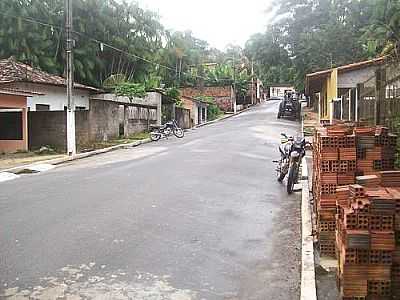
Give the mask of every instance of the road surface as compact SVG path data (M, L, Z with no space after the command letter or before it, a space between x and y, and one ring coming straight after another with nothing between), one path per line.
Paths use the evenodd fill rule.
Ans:
M288 196L284 186L277 182L272 160L278 157L279 132L297 134L300 124L287 120L276 120L277 102L269 102L226 120L188 132L184 139L171 138L135 148L120 150L63 165L49 171L0 183L0 294L7 299L155 299L188 300L215 299L234 300L297 299L299 295L300 265L300 193Z

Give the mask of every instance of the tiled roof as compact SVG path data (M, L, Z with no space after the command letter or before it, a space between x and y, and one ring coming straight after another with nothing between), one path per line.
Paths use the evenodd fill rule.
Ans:
M61 86L66 86L66 79L60 76L54 75L48 73L32 67L26 64L17 61L12 57L0 60L0 84L4 83L21 82L28 82L32 83L52 85ZM100 91L96 88L76 83L74 85L75 88L93 91Z

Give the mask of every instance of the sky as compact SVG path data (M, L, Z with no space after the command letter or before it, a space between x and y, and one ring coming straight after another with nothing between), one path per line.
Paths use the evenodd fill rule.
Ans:
M245 43L251 35L260 32L264 32L269 21L272 17L272 0L137 0L141 7L150 9L159 13L161 17L161 22L166 28L180 31L191 30L194 36L207 41L213 47L223 50L229 44L235 44L243 47Z

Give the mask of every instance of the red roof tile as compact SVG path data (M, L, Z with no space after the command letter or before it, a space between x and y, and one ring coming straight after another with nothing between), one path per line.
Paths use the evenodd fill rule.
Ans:
M12 57L6 59L0 60L0 84L4 83L21 82L28 82L32 83L52 85L61 86L66 86L66 79L60 76L54 75L48 73L32 67L26 64L17 61ZM75 83L74 86L75 88L93 91L99 91L99 89L77 83Z

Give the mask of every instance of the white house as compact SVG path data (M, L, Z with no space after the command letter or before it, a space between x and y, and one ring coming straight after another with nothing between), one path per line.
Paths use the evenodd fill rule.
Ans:
M10 89L29 92L34 95L27 98L27 106L29 111L55 111L66 110L67 106L66 87L66 82L65 78L47 73L23 63L16 61L12 56L11 58L0 60L0 87L4 89ZM73 96L74 104L76 110L84 110L89 109L89 95L94 92L100 92L96 88L80 84L74 84Z
M295 89L293 85L289 84L274 84L276 85L271 85L269 89L269 97L284 97L286 91L287 92L295 92Z

